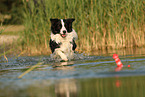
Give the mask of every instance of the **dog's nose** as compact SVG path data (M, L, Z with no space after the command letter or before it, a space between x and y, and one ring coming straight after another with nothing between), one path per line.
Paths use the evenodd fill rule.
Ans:
M66 31L64 29L63 34L66 34Z

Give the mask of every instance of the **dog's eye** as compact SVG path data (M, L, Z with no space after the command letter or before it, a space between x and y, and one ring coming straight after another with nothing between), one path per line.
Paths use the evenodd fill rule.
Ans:
M69 23L68 22L65 26L68 32L68 33L72 31L72 25Z
M65 25L66 28L69 28L69 24L67 22Z

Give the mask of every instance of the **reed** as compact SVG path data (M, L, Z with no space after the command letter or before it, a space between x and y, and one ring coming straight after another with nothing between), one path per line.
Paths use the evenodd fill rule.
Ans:
M72 18L72 17L76 19L73 26L74 28L78 33L79 39L77 42L78 47L77 48L78 51L88 51L97 50L116 49L129 47L133 47L135 46L140 47L145 45L145 32L145 1L143 0L27 0L23 0L24 9L23 11L25 29L24 33L22 33L23 39L22 43L21 44L21 48L22 50L26 50L32 53L39 52L39 53L46 52L50 53L48 42L49 44L50 35L51 31L50 30L50 23L49 19L52 18Z

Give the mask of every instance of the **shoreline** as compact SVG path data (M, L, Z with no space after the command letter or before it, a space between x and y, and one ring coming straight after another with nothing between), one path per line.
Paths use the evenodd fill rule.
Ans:
M19 36L17 35L0 35L0 45L10 45L18 40Z

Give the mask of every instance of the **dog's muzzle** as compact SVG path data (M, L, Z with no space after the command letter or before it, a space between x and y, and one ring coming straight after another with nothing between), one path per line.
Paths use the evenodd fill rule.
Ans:
M66 37L66 31L64 29L63 34L60 35L64 38Z

